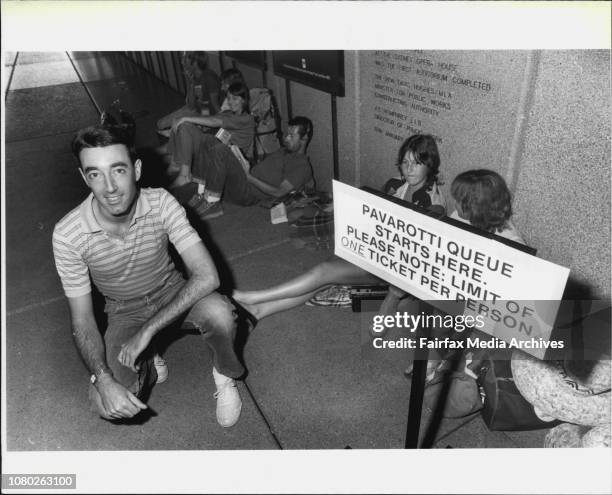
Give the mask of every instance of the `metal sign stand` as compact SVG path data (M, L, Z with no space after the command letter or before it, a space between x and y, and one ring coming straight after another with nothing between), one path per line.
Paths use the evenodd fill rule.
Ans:
M285 88L287 107L287 111L288 119L291 120L293 116L292 114L291 93L290 80L285 78Z
M407 423L405 445L405 449L417 449L418 445L425 385L427 365L427 360L429 352L427 347L423 348L416 346L414 357ZM430 328L419 326L414 334L418 342L421 337L430 338ZM425 313L431 312L433 308L428 304L421 301L420 308Z
M332 93L331 98L331 106L332 128L332 137L333 159L333 179L338 181L339 177L339 171L338 148L338 142L337 119L337 104L336 95Z

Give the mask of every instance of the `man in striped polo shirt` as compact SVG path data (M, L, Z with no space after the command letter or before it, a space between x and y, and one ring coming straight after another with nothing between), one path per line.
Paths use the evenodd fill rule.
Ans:
M132 156L128 136L118 127L94 126L79 131L73 141L72 150L79 162L79 170L91 193L87 199L69 213L54 227L53 244L56 267L68 300L76 346L91 374L90 398L102 418L121 421L135 416L147 407L145 401L153 384L167 378L158 375L151 341L155 334L174 322L199 330L212 351L217 403L216 413L218 422L226 428L238 422L241 404L234 380L245 372L233 349L236 326L234 308L229 300L215 291L219 285L217 270L201 239L188 222L183 208L164 189L140 188L136 186L141 174L141 161ZM90 277L105 297L108 326L103 338L94 317L91 293ZM168 240L172 243L180 255L189 275L186 281L177 270L168 253ZM162 361L156 364L165 372Z

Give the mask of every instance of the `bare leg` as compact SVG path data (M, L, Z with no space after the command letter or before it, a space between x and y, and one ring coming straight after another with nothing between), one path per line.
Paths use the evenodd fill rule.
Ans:
M316 294L318 289L296 297L263 302L262 303L250 304L243 303L244 308L250 312L259 320L271 315L294 308L303 304Z
M256 291L234 291L233 297L241 303L249 305L304 296L318 290L327 285L334 284L376 283L378 278L362 269L340 258L333 257L310 269L305 273L288 281L270 288Z
M396 287L391 285L387 294L378 312L382 315L392 315L396 313L398 309L399 302L407 293Z

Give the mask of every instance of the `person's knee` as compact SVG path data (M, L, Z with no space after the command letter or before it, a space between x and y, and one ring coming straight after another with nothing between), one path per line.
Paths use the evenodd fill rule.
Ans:
M213 293L197 302L192 309L192 317L189 318L199 331L205 336L209 334L234 336L236 325L236 317L234 307L226 297L217 293Z

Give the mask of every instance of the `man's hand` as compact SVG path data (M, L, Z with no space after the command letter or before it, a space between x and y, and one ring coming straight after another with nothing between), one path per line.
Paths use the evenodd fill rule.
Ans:
M136 372L138 371L139 367L135 364L138 357L146 348L150 342L151 338L147 333L141 330L121 345L121 350L118 355L118 359L120 363Z
M131 418L143 410L149 407L139 400L136 396L115 380L112 376L103 374L99 377L96 385L96 389L99 394L101 400L99 406L101 406L100 414L107 419L114 419Z

